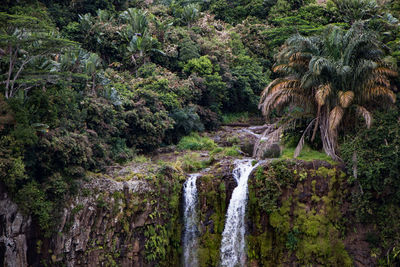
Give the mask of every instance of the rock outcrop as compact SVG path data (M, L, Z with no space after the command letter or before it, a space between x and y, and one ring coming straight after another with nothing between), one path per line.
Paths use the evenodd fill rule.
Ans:
M147 173L148 179L138 179L139 174L129 172L119 177L110 177L106 175L89 174L89 181L81 183L80 193L67 199L60 216L56 217L57 223L56 233L49 237L44 237L30 218L26 218L19 212L17 207L1 187L0 204L0 260L0 266L15 267L53 265L74 266L125 266L129 267L154 266L155 262L170 262L178 264L180 256L178 248L170 245L180 242L181 225L179 215L179 201L181 182L180 174L168 168L152 173ZM154 250L159 246L166 246L163 251ZM154 178L156 176L163 181L162 185ZM170 199L176 199L173 204Z
M183 228L182 213L182 185L186 178L184 173L168 166L159 166L146 163L139 166L134 164L107 174L87 174L88 179L80 184L79 194L67 198L57 218L56 234L44 238L34 220L20 213L16 204L11 201L4 188L0 186L0 266L125 266L129 267L166 266L179 266L181 255L181 236ZM249 266L294 266L298 264L311 265L373 266L376 262L371 258L368 245L364 237L369 230L360 226L359 231L354 232L350 221L346 221L341 218L351 218L349 211L349 197L352 189L346 181L346 176L340 166L334 166L322 161L307 162L297 160L291 161L270 161L255 169L249 180L247 255ZM220 245L230 199L236 183L232 176L233 158L225 157L216 162L197 179L199 228L199 266L218 266Z
M23 215L19 212L18 207L10 198L5 189L4 185L0 182L0 266L7 266L12 267L27 266L28 264L27 256L28 246L28 237L31 225L31 218Z

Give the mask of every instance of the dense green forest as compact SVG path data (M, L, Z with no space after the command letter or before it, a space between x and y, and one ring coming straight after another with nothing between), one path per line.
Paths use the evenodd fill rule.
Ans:
M296 155L302 148L326 153L332 160L345 165L350 178L347 182L360 188L352 196L353 220L374 224L375 232L369 236L371 247L384 266L386 259L400 257L400 105L398 99L400 56L400 2L396 0L332 0L324 1L302 0L90 0L5 0L0 7L0 179L23 212L32 216L46 236L55 232L55 218L62 210L65 197L80 191L78 183L85 178L87 172L103 172L109 166L125 163L138 155L153 153L158 148L175 144L190 133L216 130L223 124L264 116L266 122L283 125L282 143Z

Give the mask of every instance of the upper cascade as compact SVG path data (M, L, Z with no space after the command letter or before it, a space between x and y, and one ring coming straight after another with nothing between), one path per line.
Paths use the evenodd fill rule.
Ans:
M237 185L232 194L227 213L225 227L223 232L220 252L221 254L221 266L227 267L244 266L246 261L245 246L245 241L244 237L246 229L245 228L245 214L248 195L248 179L253 169L257 167L259 164L253 164L253 159L235 160L235 168L233 171L233 176L237 183Z
M187 180L184 185L184 224L183 245L184 261L183 263L184 267L194 267L198 266L197 250L198 244L198 223L197 208L198 196L196 184L196 181L200 174L191 174Z

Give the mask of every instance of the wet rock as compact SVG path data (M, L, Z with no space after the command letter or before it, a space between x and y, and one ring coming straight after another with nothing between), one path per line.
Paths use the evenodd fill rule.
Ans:
M281 149L279 145L280 144L274 143L273 144L266 146L261 153L262 153L262 158L260 159L275 158L279 158L281 153Z
M241 151L245 153L248 156L252 156L255 144L259 138L259 134L253 132L250 128L236 127L225 126L220 128L217 132L209 133L209 137L213 139L218 145L227 147L235 145L239 147Z

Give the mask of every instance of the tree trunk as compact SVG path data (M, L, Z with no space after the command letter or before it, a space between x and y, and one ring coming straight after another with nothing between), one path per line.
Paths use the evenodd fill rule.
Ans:
M332 136L330 133L329 128L330 127L329 122L329 108L327 107L321 112L320 117L320 122L319 122L321 138L323 146L323 148L326 154L336 161L341 161L340 157L337 154L337 140L336 136Z
M9 49L9 60L10 60L9 64L9 68L6 84L5 98L6 96L7 100L10 96L9 87L10 84L12 71L14 66L17 53L17 48L15 53L13 56L13 50L11 44L8 49Z
M92 74L92 94L95 95L95 82L96 74L94 74L96 73Z

